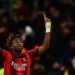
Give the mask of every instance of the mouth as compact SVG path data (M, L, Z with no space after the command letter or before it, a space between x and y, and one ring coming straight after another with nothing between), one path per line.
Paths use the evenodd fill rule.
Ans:
M20 46L14 51L17 53L21 53L21 52L23 48L24 47Z

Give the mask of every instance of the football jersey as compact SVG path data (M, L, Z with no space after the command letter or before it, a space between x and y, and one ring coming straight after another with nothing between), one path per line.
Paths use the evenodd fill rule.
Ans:
M32 50L26 50L24 47L23 49L21 53L22 53L23 57L17 58L19 57L15 57L12 53L12 52L7 51L3 49L2 50L2 56L4 59L3 63L4 67L4 75L30 75L30 71L31 61L33 60L33 56L35 56L35 54L36 54L38 50L38 46L37 46Z

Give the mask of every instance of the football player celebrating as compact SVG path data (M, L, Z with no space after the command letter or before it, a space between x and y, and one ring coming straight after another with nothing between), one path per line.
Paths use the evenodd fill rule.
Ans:
M15 37L13 34L10 34L10 35L7 41L7 46L9 47L9 51L2 49L0 49L0 54L1 52L0 56L1 54L2 56L4 59L3 58L4 62L3 64L4 66L4 75L30 75L30 68L33 57L34 57L42 53L46 50L48 49L50 41L50 36L51 26L51 22L49 18L48 19L44 13L45 27L46 29L45 33L46 31L44 41L42 45L43 46L37 47L36 47L32 50L28 50L24 48L24 41L26 40L23 40L22 36L17 34Z

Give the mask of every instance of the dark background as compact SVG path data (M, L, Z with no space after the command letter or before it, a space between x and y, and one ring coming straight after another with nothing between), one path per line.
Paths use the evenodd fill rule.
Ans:
M69 59L73 56L75 52L75 48L72 48L74 44L75 47L75 43L71 44L71 40L75 42L75 10L74 12L75 8L75 1L73 0L42 0L0 0L0 26L2 26L6 27L7 31L1 34L0 35L0 42L2 47L5 48L6 48L5 45L6 40L10 32L17 32L21 27L22 29L24 25L27 26L25 25L30 25L32 27L36 34L35 37L36 35L36 42L35 44L41 45L43 41L45 33L45 30L43 16L39 13L41 12L45 12L47 16L48 17L50 18L52 22L51 37L50 47L41 57L41 58L37 64L35 60L32 70L32 75L33 75L38 72L42 74L45 69L46 73L47 71L46 75L49 71L51 72L48 74L51 75L52 75L54 74L49 74L51 73L54 72L56 73L54 75L55 75L57 74L57 71L53 71L55 70L51 67L53 67L53 62L55 65L56 61L60 66L61 68L63 64L63 67L65 67L65 70L68 66L68 69L72 67L73 66L69 67L70 60L69 62ZM38 64L39 67L37 67L37 72L35 68ZM42 72L39 72L38 68L40 68ZM20 6L19 2L20 1L21 5ZM57 65L56 68L58 69ZM59 67L59 69L58 72L60 69ZM61 75L60 73L59 75ZM72 73L71 75L73 75ZM45 73L43 74L44 75Z

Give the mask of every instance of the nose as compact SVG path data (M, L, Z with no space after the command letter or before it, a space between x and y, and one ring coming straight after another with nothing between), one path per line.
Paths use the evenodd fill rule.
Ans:
M19 46L23 46L23 43L18 43Z

